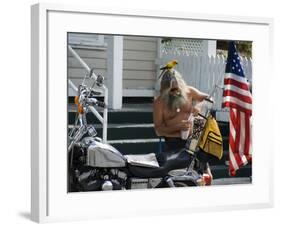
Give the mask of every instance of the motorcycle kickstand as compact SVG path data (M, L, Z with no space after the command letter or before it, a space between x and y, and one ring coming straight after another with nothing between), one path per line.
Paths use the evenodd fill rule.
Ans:
M172 181L171 177L166 177L165 179L166 183L170 186L168 187L175 187L173 180Z
M153 188L151 178L149 178L148 181L147 188L150 189L148 188Z

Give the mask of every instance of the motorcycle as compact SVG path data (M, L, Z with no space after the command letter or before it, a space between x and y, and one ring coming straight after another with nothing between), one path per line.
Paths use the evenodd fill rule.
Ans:
M99 101L94 97L100 94L95 91L93 86L90 88L83 84L78 87L78 94L75 98L75 103L77 106L77 116L73 127L68 134L68 174L69 172L68 184L69 192L120 190L146 188L181 187L190 186L200 186L204 185L203 171L200 166L200 162L196 156L199 151L198 142L200 135L195 139L191 140L190 148L172 151L168 153L162 152L158 154L152 153L141 155L124 155L111 145L104 142L98 137L94 125L88 124L86 115L90 113L89 107L95 107L107 108L104 102ZM206 118L211 111L207 110L205 116L201 114L202 118ZM99 82L96 84L100 86L103 80L99 75ZM213 103L208 98L207 103Z

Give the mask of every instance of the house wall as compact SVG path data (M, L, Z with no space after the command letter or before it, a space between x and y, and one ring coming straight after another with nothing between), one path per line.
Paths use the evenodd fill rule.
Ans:
M153 91L155 85L156 71L156 66L155 61L157 57L157 38L146 37L124 36L123 45L124 52L123 53L123 96L140 96L148 90ZM77 46L73 48L88 65L91 68L95 68L95 73L100 74L105 77L105 82L107 82L107 55L106 46L102 47L89 47ZM81 67L76 59L68 52L68 77L73 81L76 86L82 81L86 72L84 68ZM107 36L105 34L105 44L107 40ZM69 95L74 95L70 90ZM86 83L90 83L90 81L86 81ZM137 90L141 92L134 92Z
M155 61L157 57L157 38L145 37L136 37L128 36L124 37L123 70L123 89L150 89L150 90L154 89L156 74L156 66Z

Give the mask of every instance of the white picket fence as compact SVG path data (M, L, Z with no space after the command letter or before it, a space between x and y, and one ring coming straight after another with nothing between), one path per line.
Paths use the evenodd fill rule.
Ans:
M210 94L216 85L219 87L223 87L223 81L225 73L226 58L222 55L215 56L187 55L177 55L163 54L159 62L159 65L164 65L172 59L176 59L178 62L176 69L181 73L187 84L193 86L197 88L203 92ZM251 84L252 81L252 60L245 58L241 58L242 66L246 77ZM214 108L218 111L225 111L226 109L221 109L222 98L222 94L223 90L217 87L213 95L215 100L215 104Z

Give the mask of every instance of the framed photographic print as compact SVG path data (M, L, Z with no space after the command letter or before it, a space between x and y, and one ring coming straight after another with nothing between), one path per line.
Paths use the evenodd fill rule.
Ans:
M273 20L266 18L258 18L192 14L176 12L164 12L129 10L96 9L47 4L32 5L32 189L31 212L32 220L39 222L116 217L185 213L193 211L257 208L272 206L272 146L270 133L265 133L274 121L269 109L272 103L268 98L273 77L271 73Z

